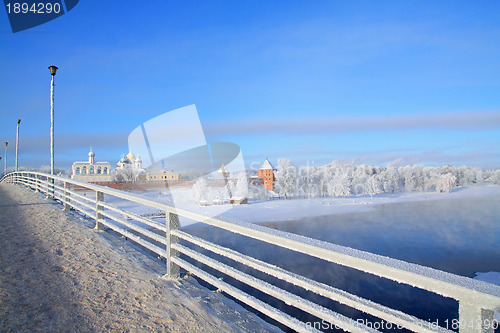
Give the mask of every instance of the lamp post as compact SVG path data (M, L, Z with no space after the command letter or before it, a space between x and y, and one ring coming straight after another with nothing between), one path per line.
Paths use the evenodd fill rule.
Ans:
M17 125L16 142L16 151L15 168L15 172L19 171L18 170L18 159L19 141L19 127L21 120L22 119L17 119Z
M7 162L7 150L8 142L5 142L5 147L4 162L4 175L6 174Z
M54 86L55 88L54 78L56 74L58 67L54 66L49 66L48 69L49 69L52 76L51 83L51 127L50 131L51 151L51 175L55 174L54 173Z

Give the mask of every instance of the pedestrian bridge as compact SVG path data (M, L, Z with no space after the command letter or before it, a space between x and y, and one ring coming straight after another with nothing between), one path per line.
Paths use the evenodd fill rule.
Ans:
M109 228L162 257L166 259L167 277L171 279L179 279L181 268L270 318L298 332L318 332L320 328L302 321L264 302L193 264L194 261L241 282L317 318L323 323L351 332L379 332L376 328L347 317L262 279L247 272L252 271L263 273L275 280L285 281L310 293L316 294L414 332L453 332L458 328L459 333L472 332L494 332L493 311L500 311L500 287L488 283L426 267L264 227L250 223L229 221L205 216L142 198L133 194L69 179L36 172L19 172L6 175L1 181L28 187L35 191L45 193L48 197L60 202L65 210L74 209L95 219L95 230ZM252 257L189 234L179 229L179 216L223 229L234 233L380 277L429 291L458 301L459 327L440 327L435 324L300 275ZM105 196L118 198L137 204L153 207L165 213L165 222L161 223L116 207L105 200ZM206 250L251 269L241 270L206 255ZM89 196L73 190L74 187L83 188L93 194Z

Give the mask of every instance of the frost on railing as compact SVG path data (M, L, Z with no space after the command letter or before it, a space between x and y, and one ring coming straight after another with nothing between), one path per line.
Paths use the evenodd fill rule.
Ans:
M280 280L334 301L414 332L450 332L458 328L460 333L469 332L494 332L493 311L500 311L500 287L494 285L430 268L325 242L268 228L255 224L210 217L176 208L131 194L100 186L35 172L18 172L5 175L1 182L24 185L63 203L65 209L75 209L96 220L96 230L111 229L152 252L166 259L168 278L179 278L180 267L269 317L299 332L316 332L316 328L290 316L192 264L194 261L219 272L314 316L334 327L353 332L377 332L377 330L256 277L208 256L206 251L221 256L273 278ZM179 216L200 222L273 245L394 281L423 289L439 295L457 300L459 304L459 320L451 327L445 328L402 312L324 284L247 255L200 238L179 230ZM106 197L114 197L155 208L163 212L165 223L160 223L149 218L121 209L107 202ZM88 192L73 191L75 186ZM199 248L203 253L194 249Z

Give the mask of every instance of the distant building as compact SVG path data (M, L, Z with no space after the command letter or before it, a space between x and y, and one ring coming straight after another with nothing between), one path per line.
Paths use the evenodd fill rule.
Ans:
M274 171L276 170L268 160L267 157L266 159L263 163L258 170L258 178L259 178L263 179L264 185L265 188L271 191L273 191L274 178Z
M148 173L146 175L146 180L149 181L172 180L179 180L180 178L180 174L178 173L168 173L165 171L160 171L156 172Z
M139 154L136 156L130 151L125 157L123 153L121 158L117 164L116 172L119 177L126 181L131 181L144 180L146 177L146 173L142 166L142 161Z
M121 158L117 164L117 170L123 170L129 168L131 168L139 170L143 170L142 167L142 161L139 154L138 153L137 157L131 152L130 152L125 156L123 153Z
M227 178L229 177L229 173L225 167L225 166L223 163L218 171L218 174L222 176L223 178Z
M231 204L239 205L248 204L248 199L245 197L234 197L230 199Z
M95 155L93 152L91 147L88 155L89 159L88 162L74 162L72 166L72 173L71 178L77 180L89 182L105 182L112 181L111 171L111 167L109 162L95 162Z

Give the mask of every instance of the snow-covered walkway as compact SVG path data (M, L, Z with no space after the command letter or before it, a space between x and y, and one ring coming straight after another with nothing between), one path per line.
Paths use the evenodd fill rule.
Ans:
M104 232L92 231L93 221L81 217L75 213L64 212L61 205L44 199L43 195L9 184L0 184L0 332L110 332L226 332L243 331L248 332L277 330L226 298L201 287L191 277L175 281L163 279L164 267L159 261L152 260L122 239Z

